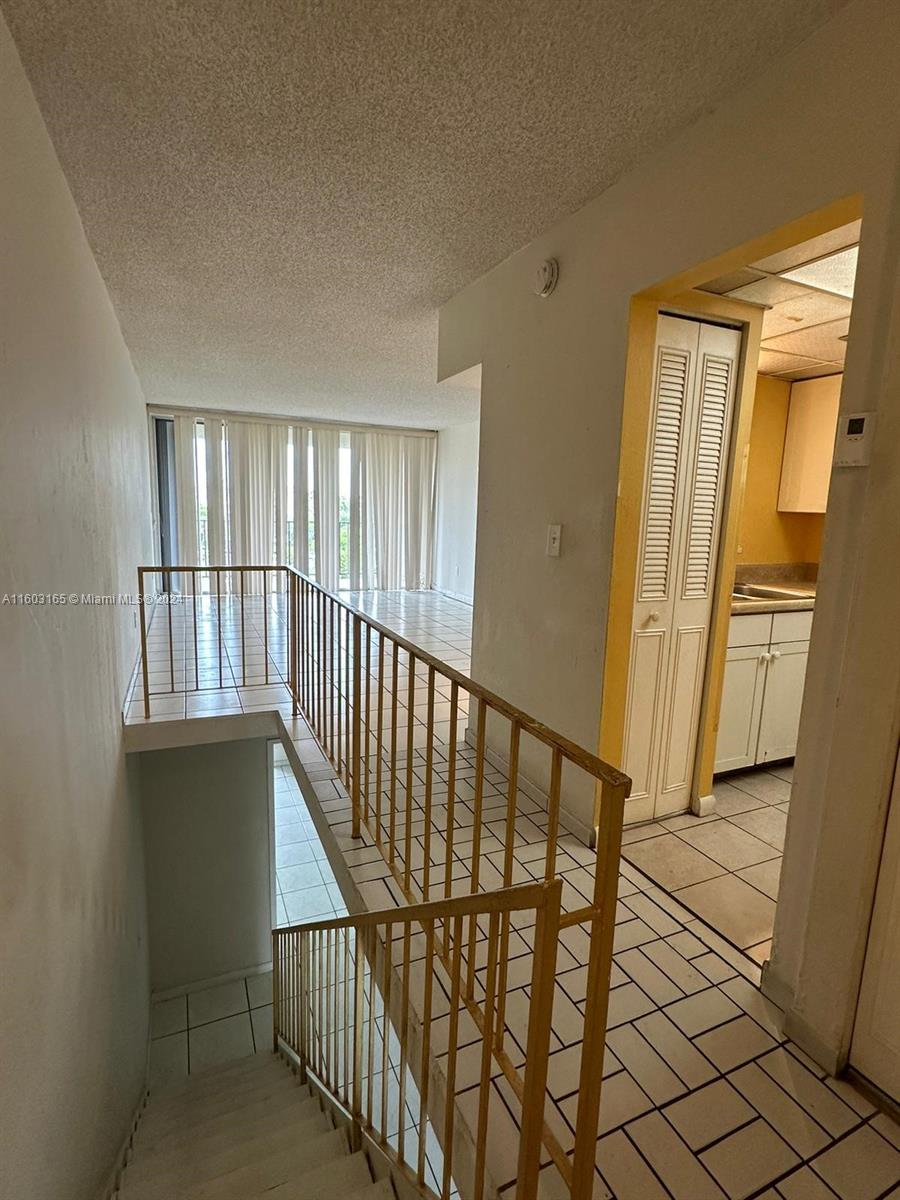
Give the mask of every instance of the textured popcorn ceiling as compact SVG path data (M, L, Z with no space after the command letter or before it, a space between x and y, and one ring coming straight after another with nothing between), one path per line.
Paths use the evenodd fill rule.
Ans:
M36 92L150 401L433 427L471 419L477 414L477 390L435 384L437 308L449 296L608 185L639 157L797 44L842 5L839 0L347 0L3 0L3 9Z

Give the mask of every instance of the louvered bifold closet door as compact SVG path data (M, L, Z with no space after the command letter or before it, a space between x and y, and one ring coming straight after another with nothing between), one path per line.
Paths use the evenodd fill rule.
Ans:
M699 325L669 317L659 318L646 456L637 580L625 729L625 769L633 781L629 812L631 820L644 820L653 817L659 763L663 713L662 696L665 688L673 601L678 579L677 558L684 501L686 422L689 418L696 371Z
M648 443L626 719L626 770L635 779L628 817L633 822L684 810L688 806L698 730L727 466L740 341L739 331L663 315L659 318L653 397Z

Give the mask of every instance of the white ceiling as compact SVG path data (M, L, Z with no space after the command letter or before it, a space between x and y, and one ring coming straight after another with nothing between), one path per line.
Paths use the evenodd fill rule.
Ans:
M724 294L764 307L759 372L792 381L839 373L843 370L852 305L861 223L857 220L707 283L702 290Z
M3 0L3 8L35 90L133 355L148 401L431 427L457 423L477 415L478 388L435 384L436 309L449 296L614 181L632 163L801 41L840 7L844 0L351 0L156 3L136 0Z

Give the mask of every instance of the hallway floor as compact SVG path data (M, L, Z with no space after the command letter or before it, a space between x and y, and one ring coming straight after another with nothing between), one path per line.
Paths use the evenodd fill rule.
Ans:
M621 870L595 1195L625 1200L865 1200L900 1197L900 1130L847 1082L826 1076L783 1032L782 1013L759 993L759 965L689 908L695 884L734 879L770 901L748 870L777 862L776 827L783 824L789 782L784 772L732 778L716 786L722 808L712 819L682 818L629 831ZM282 777L279 827L314 836L307 800L328 823L366 908L381 909L402 903L402 897L368 831L357 841L350 837L349 799L304 719L293 719L283 697L267 701L278 706L312 788L305 802L295 781ZM586 937L576 925L560 934L550 1067L548 1121L567 1151L573 1144L586 981ZM457 652L464 670L471 609L437 594L359 596L363 608L413 641L446 655L436 641ZM508 983L507 1043L517 1064L524 1062L524 1030L527 1017L531 930L526 924L515 930ZM519 1117L515 1095L498 1072L489 1141L490 1163L498 1184L509 1184L514 1176ZM546 817L538 803L519 791L515 881L534 879L544 860ZM563 905L568 911L585 904L592 853L571 834L561 837L557 865L564 882ZM699 855L712 864L705 878L674 877L663 887L651 877L650 850ZM464 1046L477 1040L477 1030L462 1012L457 1099L464 1113L474 1105L477 1064L470 1069ZM466 828L472 827L472 807L461 794L455 806L454 877L468 875ZM413 788L414 829L411 872L420 883L424 854L421 788ZM756 863L726 858L725 849L744 834L763 844ZM488 835L482 847L485 886L496 870L501 843ZM485 773L485 801L506 796L506 776L494 767ZM340 903L325 877L307 882L316 897L295 903ZM280 900L307 889L281 873L288 864L282 854L278 863ZM766 931L758 926L735 937L761 956ZM457 780L471 775L473 751L464 746L457 752ZM446 783L447 761L435 747L435 797ZM561 1194L554 1166L542 1171L547 1196ZM423 779L425 755L414 749L415 779ZM188 1049L197 1035L192 1027L181 1031ZM438 864L442 850L432 840L432 863ZM254 1026L248 993L247 1020Z
M716 813L701 818L689 813L625 829L623 836L623 856L739 949L761 964L769 957L779 883L793 768L792 762L733 773L715 780Z

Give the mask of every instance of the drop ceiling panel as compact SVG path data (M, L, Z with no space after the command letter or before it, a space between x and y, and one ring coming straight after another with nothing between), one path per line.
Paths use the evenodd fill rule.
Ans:
M777 373L772 377L792 382L832 375L841 373L842 369L838 364L821 363L811 367L797 368L784 372Z
M810 356L802 356L778 350L772 350L764 347L760 349L759 362L759 373L772 375L797 370L809 368L819 368L831 365Z
M764 313L762 336L764 340L811 326L849 318L853 303L849 299L803 288L799 296L775 306Z
M813 260L854 245L860 240L861 221L855 221L751 264L754 267L772 274L779 274Z
M761 272L745 267L717 278L703 285L700 290L716 294L727 294L743 286L760 280L764 277Z
M840 252L796 268L783 272L785 277L812 287L820 288L852 299L853 294L858 254L858 247L854 246Z
M846 351L846 338L849 328L849 316L845 319L791 332L774 338L764 340L762 344L765 350L780 351L804 356L834 363L843 364Z
M728 293L731 297L750 303L769 307L786 302L797 297L809 294L809 289L799 284L776 277L765 276L755 282L747 284Z

